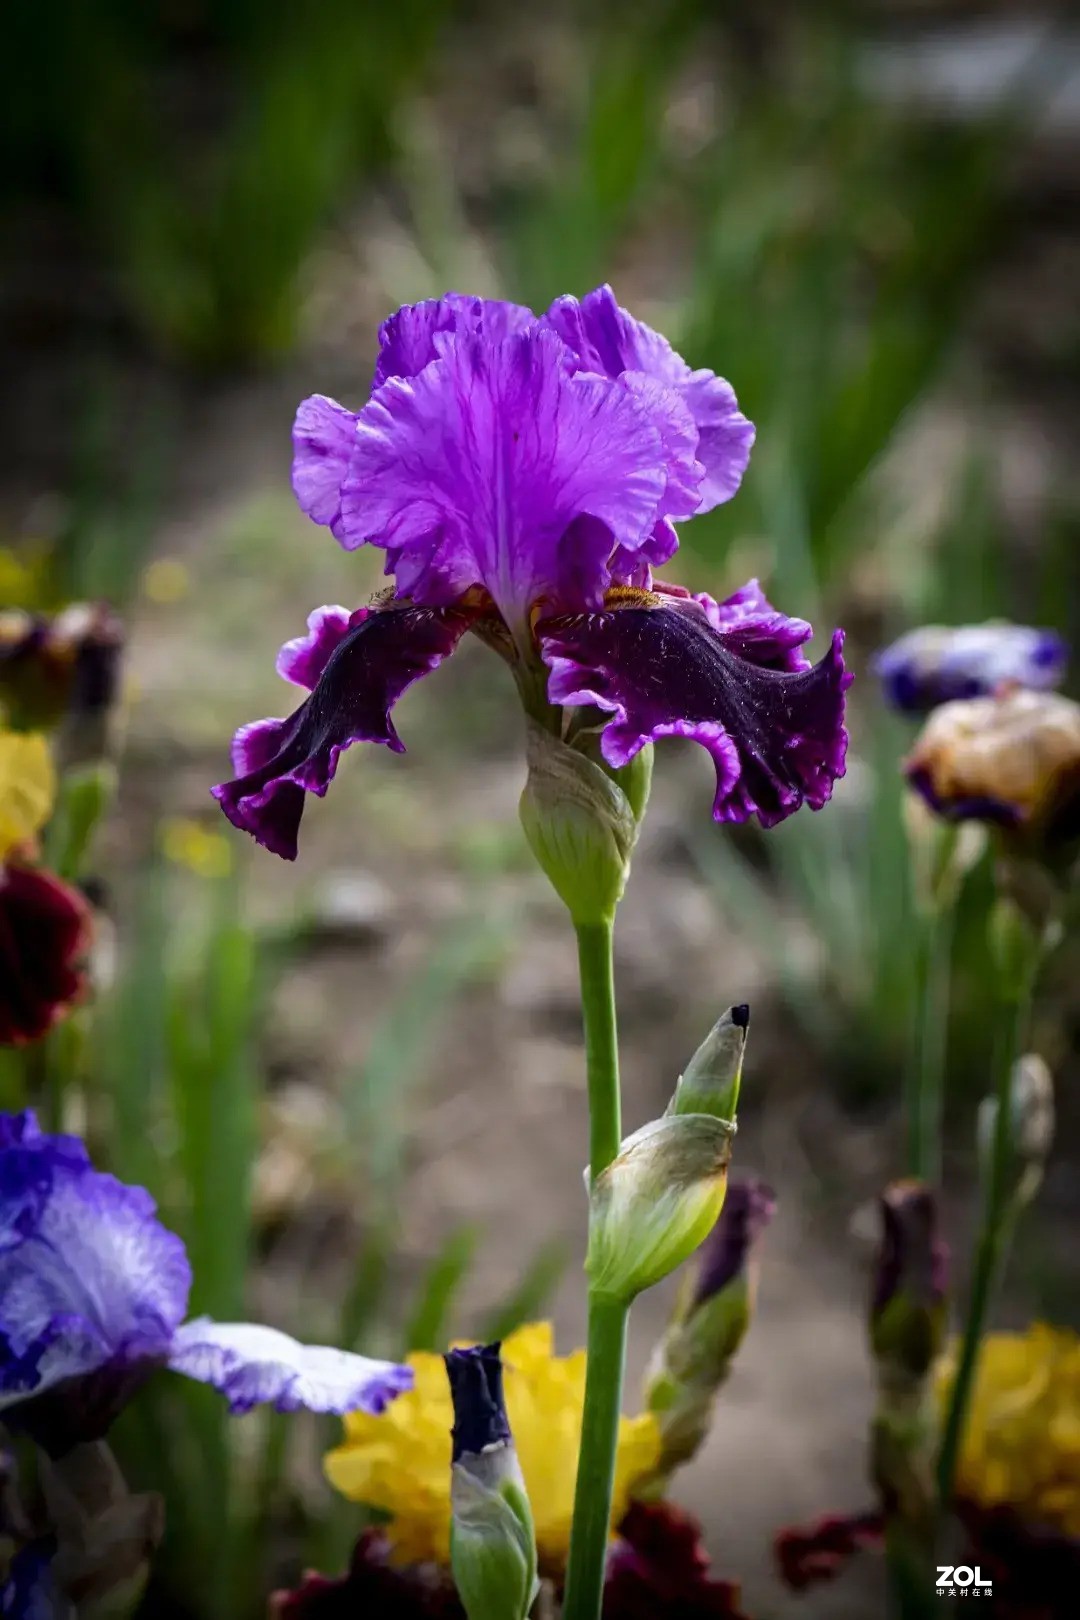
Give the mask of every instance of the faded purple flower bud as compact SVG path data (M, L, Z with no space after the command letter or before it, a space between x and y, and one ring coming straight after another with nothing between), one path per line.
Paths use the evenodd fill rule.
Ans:
M695 1456L711 1427L717 1394L729 1375L733 1360L750 1324L756 1291L755 1247L775 1213L776 1197L766 1183L752 1178L730 1183L721 1214L699 1253L693 1272L682 1291L673 1318L655 1352L646 1380L645 1401L660 1426L662 1451L653 1487L661 1490L674 1470Z
M940 1234L937 1200L931 1187L909 1179L890 1184L881 1198L882 1238L871 1303L870 1335L878 1382L878 1402L871 1433L871 1471L889 1518L904 1527L904 1534L925 1551L932 1533L935 1499L933 1476L938 1417L932 1372L945 1344L949 1253Z
M876 1334L890 1312L904 1310L939 1312L945 1303L948 1285L948 1250L939 1232L937 1197L929 1186L914 1180L901 1180L890 1185L881 1197L882 1237L874 1283L870 1317Z
M747 1178L729 1183L723 1211L712 1233L700 1251L696 1264L689 1310L694 1311L738 1283L746 1284L751 1292L753 1280L749 1268L758 1240L771 1222L776 1210L776 1195L764 1181Z
M535 1534L526 1489L513 1442L504 1397L500 1344L451 1350L445 1357L454 1410L451 1488L451 1564L458 1593L469 1620L525 1620L537 1591Z
M889 704L904 713L923 714L948 701L991 695L1004 683L1035 689L1056 687L1064 677L1069 647L1058 633L994 620L984 624L953 627L930 625L911 630L878 654L873 665Z

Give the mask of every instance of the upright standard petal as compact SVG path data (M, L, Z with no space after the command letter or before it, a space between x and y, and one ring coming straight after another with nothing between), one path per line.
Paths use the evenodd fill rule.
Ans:
M0 1188L6 1208L19 1211L14 1221L0 1217L5 1240L0 1249L0 1408L55 1451L104 1433L136 1382L165 1357L173 1332L182 1317L190 1287L190 1270L181 1240L158 1223L150 1195L95 1170L73 1149L71 1138L43 1136L34 1129L0 1149Z
M694 372L662 335L632 316L618 304L611 288L604 284L580 301L568 296L555 300L544 319L578 355L584 367L614 377L640 372L678 392L697 429L697 456L705 470L697 511L705 512L734 496L747 466L755 435L754 427L739 410L731 384L705 368Z
M243 1413L257 1404L270 1403L283 1412L302 1409L340 1415L357 1410L378 1416L394 1398L412 1388L413 1374L408 1367L322 1346L306 1346L277 1330L254 1324L217 1323L205 1317L184 1324L174 1335L168 1364L173 1370L214 1387L226 1397L233 1413Z
M843 633L835 632L830 650L815 668L792 671L777 668L777 627L761 632L762 662L755 659L756 638L749 618L728 631L716 628L718 605L697 599L631 593L604 612L543 618L536 628L550 673L548 692L552 703L596 706L612 715L602 734L601 751L610 765L621 768L649 741L664 736L687 736L701 743L713 757L718 782L712 814L717 821L742 822L754 814L766 828L780 822L804 804L820 809L845 767L844 693L851 680L842 663Z
M298 410L293 429L292 487L301 510L314 521L329 527L337 537L340 527L340 494L355 436L357 416L335 401L316 394L303 401Z
M494 342L474 335L447 340L442 356L410 380L391 378L362 410L342 496L342 541L348 548L369 542L388 548L400 589L428 602L442 600L475 584L485 587L509 625L523 627L531 607L541 598L564 607L598 604L610 577L602 559L582 593L575 523L586 518L608 530L607 552L619 545L633 552L649 536L669 478L661 428L631 392L595 375L573 374L573 358L554 332L530 330Z
M481 333L491 342L526 329L537 319L527 307L508 302L449 292L442 297L402 306L383 322L379 330L379 351L372 386L377 389L390 377L414 377L440 352L439 339L445 333Z
M390 718L390 708L413 682L436 667L453 650L471 619L463 608L360 608L342 623L341 610L327 608L312 616L310 637L286 644L279 659L279 671L299 685L312 685L311 697L287 719L270 719L242 727L233 743L233 762L239 776L212 789L230 822L285 859L295 859L305 792L325 795L342 752L355 742L378 742L400 753L404 748Z

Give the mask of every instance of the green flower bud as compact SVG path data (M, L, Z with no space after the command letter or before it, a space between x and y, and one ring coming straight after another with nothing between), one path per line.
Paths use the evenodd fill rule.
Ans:
M666 1111L667 1115L706 1114L725 1120L734 1120L740 1091L744 1053L748 1032L750 1009L745 1005L730 1007L718 1021L695 1053L678 1081L675 1094Z
M632 763L626 791L602 766L531 719L527 723L527 780L519 805L520 818L531 849L577 926L610 922L623 892L638 831L635 803L643 810L648 791L649 764L634 772Z
M512 1440L503 1393L500 1346L496 1344L451 1351L445 1358L455 1411L451 1484L451 1565L459 1596L469 1620L526 1620L538 1589L534 1527L526 1489Z
M1009 1110L1010 1164L1009 1184L1012 1198L1022 1205L1028 1204L1039 1187L1053 1140L1055 1119L1053 1079L1048 1066L1038 1054L1027 1053L1016 1062L1011 1073ZM977 1120L977 1141L980 1172L986 1179L990 1176L999 1102L995 1097L986 1097L980 1104Z
M683 1114L651 1122L624 1141L617 1157L596 1179L591 1188L589 1237L586 1267L592 1294L626 1302L661 1280L691 1255L712 1229L723 1205L734 1123L700 1114Z

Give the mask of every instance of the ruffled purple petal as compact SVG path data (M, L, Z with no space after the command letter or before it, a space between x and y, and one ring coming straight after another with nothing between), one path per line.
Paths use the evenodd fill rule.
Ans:
M1012 683L1039 691L1058 687L1065 675L1070 650L1063 637L1052 631L1005 623L990 623L957 627L923 626L909 632L878 654L873 663L889 704L904 713L924 714L947 701L993 694L1002 685Z
M806 804L817 810L830 798L834 781L844 773L847 738L844 722L844 693L851 680L842 662L843 632L835 632L829 653L814 668L792 671L774 667L779 654L775 626L757 641L747 620L728 631L718 629L703 604L689 598L654 598L650 605L629 603L603 612L546 618L536 628L551 673L547 691L553 704L596 706L612 715L600 738L603 756L615 768L625 765L648 741L665 736L687 736L701 743L713 757L718 781L712 814L717 821L744 822L753 814L768 828Z
M332 655L349 631L353 615L346 608L334 605L317 608L308 616L308 635L285 642L280 651L276 663L277 672L283 679L312 692L321 678Z
M379 330L379 352L372 385L376 390L390 377L412 378L439 354L438 339L446 333L481 333L491 342L523 330L534 323L536 318L528 307L451 292L439 298L401 307L383 322Z
M168 1364L175 1371L213 1386L226 1397L233 1413L243 1413L258 1404L271 1403L281 1412L303 1409L341 1415L352 1410L380 1414L393 1399L413 1387L411 1368L322 1346L306 1346L277 1330L255 1324L219 1323L201 1317L183 1325L174 1336Z
M241 728L233 743L233 760L239 776L212 789L228 819L271 851L288 860L295 859L305 793L326 794L342 752L356 742L378 742L400 753L404 748L389 716L393 704L416 679L434 669L454 648L471 619L467 610L410 607L357 610L322 666L310 698L288 718L263 720ZM338 625L325 618L314 631L305 653L290 653L285 662L295 672L314 675Z
M756 430L739 410L732 386L709 370L693 371L663 336L619 306L610 286L604 285L580 300L566 296L555 301L544 318L579 357L584 367L615 378L628 373L644 373L678 393L697 428L696 456L705 470L695 511L706 512L735 494L746 469Z
M729 645L736 651L746 648L745 655L759 666L789 671L808 670L811 666L803 650L803 644L812 638L812 627L806 620L790 617L773 608L766 598L757 579L753 579L720 603L705 593L695 593L693 599L701 605L714 629L730 638Z
M337 536L340 523L340 493L355 435L356 415L326 396L314 395L303 401L298 410L293 429L293 447L292 486L300 507L313 521L328 526Z
M111 1374L160 1359L185 1308L192 1278L182 1242L159 1223L151 1196L94 1170L69 1137L46 1137L27 1116L17 1116L6 1128L7 1145L0 1145L0 1231L5 1235L0 1250L0 1409L109 1369ZM70 1391L64 1405L77 1409Z
M349 547L370 541L396 553L399 587L406 565L429 585L438 575L452 580L456 592L470 584L484 585L509 623L520 626L534 603L542 598L562 606L598 604L609 578L605 565L598 568L584 597L580 592L580 572L564 541L576 520L587 517L609 530L609 545L636 550L652 531L669 477L662 427L631 391L596 375L572 374L573 359L554 332L530 329L496 341L468 334L446 340L442 355L411 379L389 378L361 413L342 496L342 543Z

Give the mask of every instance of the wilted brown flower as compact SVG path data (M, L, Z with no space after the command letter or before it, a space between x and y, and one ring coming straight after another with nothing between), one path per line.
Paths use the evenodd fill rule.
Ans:
M1080 834L1080 705L1059 695L1011 687L993 696L948 702L931 714L904 765L908 781L936 813L951 821L976 820L1011 829L1044 844L1059 845Z

